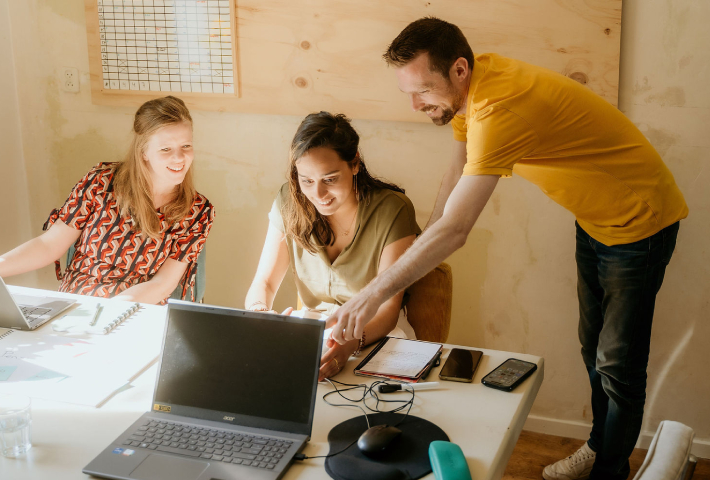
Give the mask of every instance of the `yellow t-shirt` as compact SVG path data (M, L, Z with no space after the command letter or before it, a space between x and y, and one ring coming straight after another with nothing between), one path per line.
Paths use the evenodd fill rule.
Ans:
M509 178L513 172L537 185L550 198L573 213L581 227L591 236L606 245L628 244L648 237L687 216L688 208L673 176L651 144L628 118L605 100L577 82L555 72L494 54L476 55L468 94L466 115L457 115L452 122L454 139L467 142L467 161L462 175L498 175Z
M414 207L406 195L387 189L371 191L369 201L358 204L355 222L355 234L350 244L346 246L337 258L331 263L324 249L320 249L317 254L312 254L298 245L291 236L286 236L286 242L289 254L290 268L293 273L299 295L305 307L330 315L362 289L377 275L382 252L387 245L411 235L419 235L421 231L416 221ZM290 198L288 184L283 184L272 206L269 216L270 224L285 234L284 220L281 212Z

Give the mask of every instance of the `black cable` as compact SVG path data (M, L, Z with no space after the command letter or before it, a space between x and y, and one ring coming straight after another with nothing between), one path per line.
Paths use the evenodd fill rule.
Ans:
M335 404L328 401L327 397L335 393L338 393L340 397L350 402L355 403L364 402L365 399L368 392L367 385L363 384L347 384L340 382L326 379L335 390L324 394L322 398L325 403L332 406L342 406L359 408L363 413L365 417L368 428L370 428L369 418L366 411L360 405L342 404ZM357 388L363 388L363 393L362 398L356 399L352 399L345 396L342 392L359 389ZM333 382L350 387L342 390L337 388Z
M407 408L407 411L402 419L394 426L396 427L405 421L410 412L414 402L415 394L414 390L410 385L404 384L400 384L403 388L408 390L412 395L409 400L395 400L380 398L375 387L382 385L390 385L390 382L382 381L376 381L367 389L370 396L376 399L375 409L368 406L367 403L366 398L364 402L367 408L372 411L380 413L396 413L406 408ZM380 402L387 403L402 403L403 405L393 409L384 411L379 408Z
M326 455L318 456L306 456L303 454L298 454L293 457L297 460L315 459L318 458L328 458L339 454L342 453L348 449L354 444L358 441L356 440L352 441L348 446L341 450L335 453ZM299 456L303 456L300 459Z
M367 413L360 405L344 404L335 404L328 401L327 397L336 393L341 397L349 402L356 403L362 402L368 410L378 413L396 413L408 407L404 416L394 427L398 426L404 422L409 414L413 405L415 396L414 388L405 384L401 386L412 394L410 400L395 400L380 398L375 388L380 385L389 385L392 383L385 381L375 381L369 387L365 384L349 384L330 379L326 379L335 390L324 394L322 398L325 403L332 406L342 406L359 408L363 413L367 423L368 429L371 428ZM322 458L328 458L344 452L357 442L357 438L344 448L337 452L331 454L318 456L308 456L300 453L294 456L295 460L300 460ZM358 389L363 388L362 398L353 399L346 396L341 392L345 392ZM395 409L383 411L379 409L380 402L385 403L404 403ZM367 403L368 394L376 400L374 408L370 407ZM340 389L335 385L336 383L349 388Z

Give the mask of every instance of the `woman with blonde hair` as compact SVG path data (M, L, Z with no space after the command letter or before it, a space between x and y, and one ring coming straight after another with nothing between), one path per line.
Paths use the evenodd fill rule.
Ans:
M145 102L135 113L132 142L125 160L117 163L100 163L78 182L61 208L52 212L44 227L45 233L0 256L0 276L4 277L31 271L56 262L59 291L147 303L164 303L178 285L182 285L182 298L186 299L194 281L197 258L210 231L215 212L209 201L195 190L191 167L194 156L192 142L192 119L183 101L176 97L169 96ZM60 271L58 259L74 244L75 252L64 273Z
M249 310L271 311L274 298L287 270L293 271L300 298L308 311L325 318L356 294L373 278L397 260L421 231L416 222L413 205L400 187L375 178L368 172L359 149L359 137L346 116L320 112L306 117L300 125L291 145L288 180L280 190L269 214L270 223L256 275L244 302ZM414 331L408 323L403 308L403 292L383 304L373 321L368 324L362 337L342 345L327 340L328 351L322 356L319 380L338 374L351 355L357 353L365 346L387 335L414 338Z

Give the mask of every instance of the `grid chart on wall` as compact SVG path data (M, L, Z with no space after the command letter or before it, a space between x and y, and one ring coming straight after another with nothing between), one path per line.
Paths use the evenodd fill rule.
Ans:
M217 93L235 94L234 77L232 31L230 12L230 0L97 0L99 23L103 85L104 90L126 90Z

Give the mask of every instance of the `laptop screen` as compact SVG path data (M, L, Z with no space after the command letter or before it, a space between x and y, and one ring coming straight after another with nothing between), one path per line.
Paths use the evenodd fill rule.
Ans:
M154 398L154 410L234 424L310 435L324 324L318 321L208 306L186 305L171 301L159 375Z

